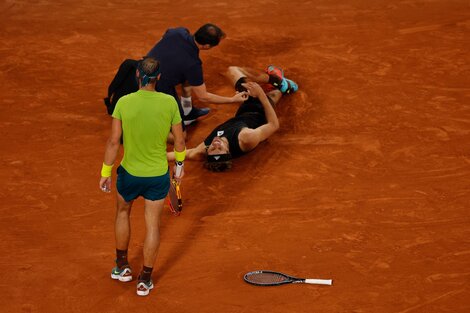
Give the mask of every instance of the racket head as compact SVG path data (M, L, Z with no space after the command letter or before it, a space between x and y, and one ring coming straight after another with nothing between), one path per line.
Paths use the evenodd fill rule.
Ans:
M170 183L170 187L168 195L168 202L170 209L170 210L175 216L179 216L181 213L183 206L181 193L180 186L176 180L172 179Z
M262 286L273 286L286 284L291 283L299 283L303 281L303 279L294 277L278 272L266 270L259 270L246 273L244 276L245 283L246 282L253 285Z

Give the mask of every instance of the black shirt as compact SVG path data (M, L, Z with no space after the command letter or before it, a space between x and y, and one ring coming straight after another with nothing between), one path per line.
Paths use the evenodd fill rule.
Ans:
M262 125L266 124L266 120L263 114L256 112L245 112L230 119L216 127L204 141L206 147L210 145L214 137L224 137L228 139L230 152L233 158L239 157L247 152L242 151L239 145L238 137L240 132L243 128L248 128L255 129Z

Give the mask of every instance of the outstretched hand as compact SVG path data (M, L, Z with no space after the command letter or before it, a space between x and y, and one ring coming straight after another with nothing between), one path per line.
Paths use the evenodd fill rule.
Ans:
M242 86L246 88L248 91L248 93L250 96L258 98L260 96L264 94L264 92L260 85L258 83L254 82L249 82L245 83L242 83Z
M237 92L232 98L234 103L235 102L242 102L247 100L249 96L248 92L244 91L242 92Z

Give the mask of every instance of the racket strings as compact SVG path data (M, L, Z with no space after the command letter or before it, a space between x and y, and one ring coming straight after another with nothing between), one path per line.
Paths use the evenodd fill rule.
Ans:
M169 194L169 201L170 209L173 213L175 215L179 215L182 209L182 200L180 188L178 184L175 180L172 180L170 185Z
M273 273L256 273L247 277L248 280L254 283L259 284L266 284L279 283L284 282L288 280L287 277L281 274Z
M169 198L172 209L177 209L178 207L178 199L174 186L171 186L170 189L169 194Z

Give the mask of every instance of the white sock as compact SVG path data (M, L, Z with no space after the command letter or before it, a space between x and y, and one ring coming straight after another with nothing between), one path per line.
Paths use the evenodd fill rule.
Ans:
M188 115L192 109L192 100L191 96L189 97L181 97L181 105L182 103L183 111L184 115Z

